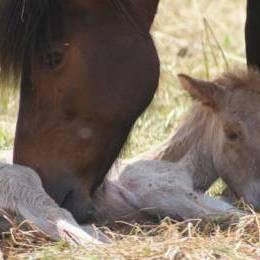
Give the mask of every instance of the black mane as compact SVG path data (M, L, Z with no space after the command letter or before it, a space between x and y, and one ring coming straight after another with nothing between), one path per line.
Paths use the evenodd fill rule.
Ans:
M0 0L0 83L9 83L10 80L19 80L22 72L24 61L30 59L35 52L38 56L39 55L50 46L52 42L61 39L63 34L62 29L62 24L63 0ZM131 24L135 30L142 34L143 33L140 19L135 13L136 9L134 2L127 0L109 0L111 5L115 9L117 14L124 20ZM6 84L9 86L14 84Z
M50 42L61 36L61 23L59 13L60 15L61 8L58 0L0 0L0 81L7 81L15 79L19 80L24 60L31 57L31 55L35 50L40 51L45 49L49 46Z

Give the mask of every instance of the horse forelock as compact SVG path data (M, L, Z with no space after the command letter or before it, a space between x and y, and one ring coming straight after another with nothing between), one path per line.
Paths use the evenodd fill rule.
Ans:
M62 1L58 0L1 0L0 4L0 80L3 81L13 79L20 79L21 72L23 68L24 62L29 60L34 52L46 49L54 38L62 35L61 28L61 16ZM136 11L138 9L132 0L109 0L114 9L120 17L130 24L137 31L141 34L145 33L141 24L141 19Z
M57 11L59 5L57 0L2 0L0 3L0 36L1 34L0 43L0 81L14 79L19 79L22 70L25 58L30 59L33 52L37 49L37 51L48 47L50 43L58 32L56 28L60 27L59 20L60 19Z

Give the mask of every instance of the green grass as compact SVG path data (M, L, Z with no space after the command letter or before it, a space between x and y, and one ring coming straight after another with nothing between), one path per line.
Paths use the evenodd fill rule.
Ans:
M206 79L212 78L229 68L245 66L244 39L243 31L244 27L246 0L161 0L159 11L153 29L153 35L159 52L161 63L161 73L160 86L152 105L137 122L126 149L124 157L130 157L148 149L164 140L178 125L185 114L189 110L192 100L181 88L177 78L179 72ZM25 248L15 248L11 251L15 259L20 258L37 259L113 259L160 259L164 258L175 259L260 259L260 228L258 216L242 219L238 225L232 229L221 230L218 225L211 227L205 226L201 230L197 225L189 224L172 224L167 220L158 226L149 227L132 226L128 232L118 233L110 233L114 239L114 243L104 248L97 248L91 251L80 249L70 248L61 243L45 246ZM12 95L7 99L0 99L0 148L4 149L12 147L17 109L17 95ZM220 184L216 189L221 190L224 186ZM22 254L18 254L21 250Z

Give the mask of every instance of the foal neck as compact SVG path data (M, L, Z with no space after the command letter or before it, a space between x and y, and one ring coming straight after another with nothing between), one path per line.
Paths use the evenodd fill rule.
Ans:
M206 191L210 186L218 177L213 161L213 156L215 144L218 138L219 120L213 110L210 108L200 104L196 104L192 109L193 112L189 115L174 135L170 136L168 140L151 152L144 154L145 159L153 159L169 161L175 163L179 163L183 164L187 171L191 176L193 180L194 189L204 191Z

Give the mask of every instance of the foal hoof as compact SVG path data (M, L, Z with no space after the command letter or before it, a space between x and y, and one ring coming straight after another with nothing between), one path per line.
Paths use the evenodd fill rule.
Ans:
M111 242L111 240L102 232L96 227L94 225L90 226L91 225L84 225L86 226L81 226L81 227L85 232L93 237L94 237L100 242L104 244L112 243Z
M86 248L89 248L93 246L102 245L111 241L101 232L96 228L97 227L87 225L89 226L82 227L76 226L63 220L62 220L57 223L57 226L59 233L60 238L72 245L78 245L82 246Z

